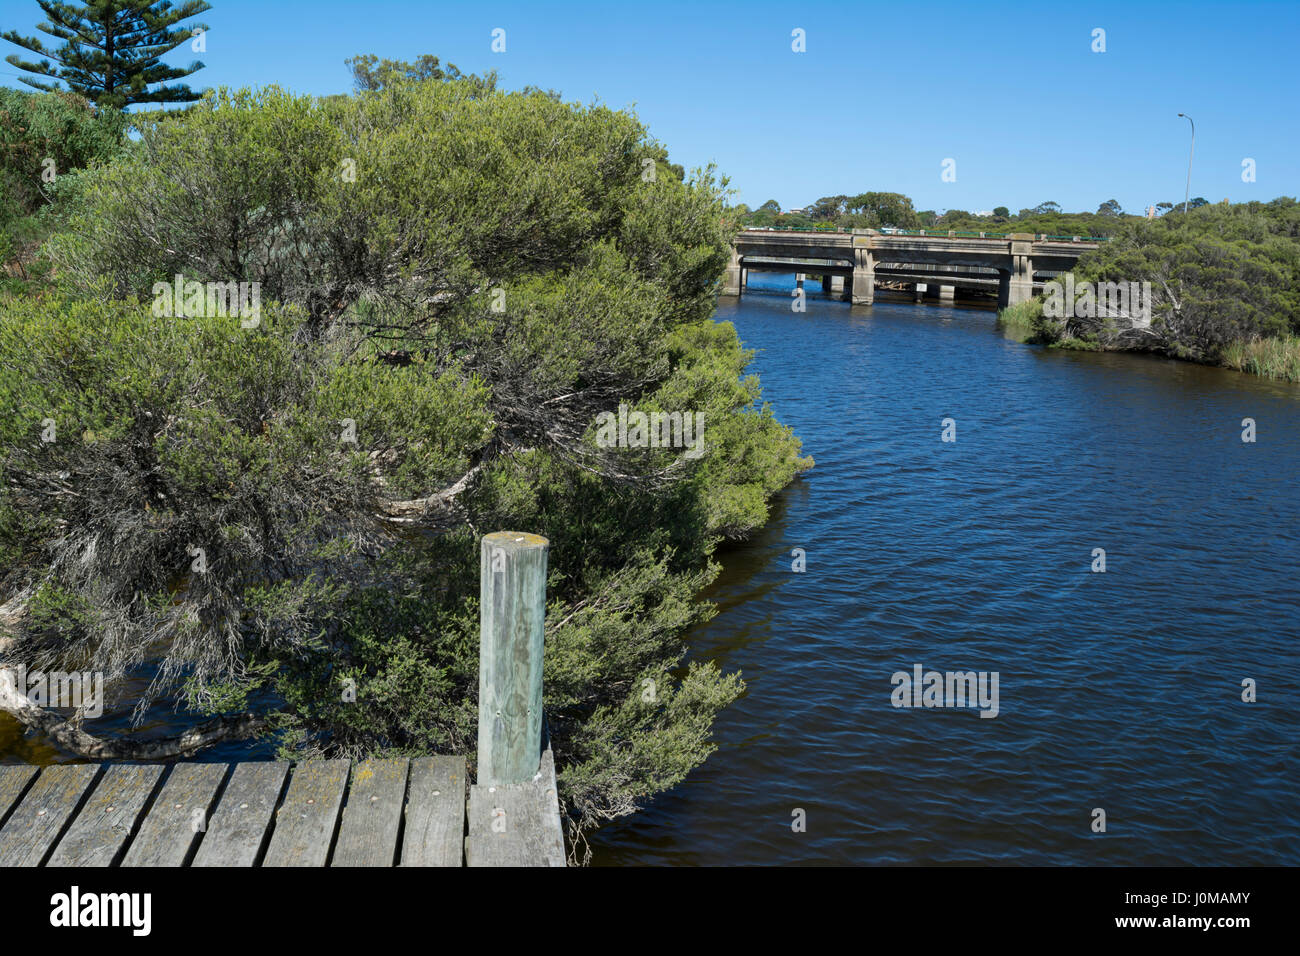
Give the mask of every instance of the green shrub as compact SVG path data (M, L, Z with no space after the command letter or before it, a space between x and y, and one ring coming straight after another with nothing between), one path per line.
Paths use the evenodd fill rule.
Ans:
M1225 349L1234 343L1300 333L1300 205L1286 196L1267 203L1256 202L1233 205L1206 205L1190 211L1124 226L1113 240L1081 258L1075 271L1076 282L1150 282L1153 297L1152 326L1155 338L1142 344L1188 360L1215 363L1221 360Z
M1043 308L1042 298L1033 298L1001 310L998 315L998 324L1003 328L1013 332L1025 340L1032 339L1042 334Z
M68 224L49 244L72 292L0 301L0 404L20 411L0 421L0 550L7 559L0 597L53 587L81 609L51 640L20 622L11 656L40 662L74 654L119 677L152 660L160 666L148 693L210 712L253 701L269 711L286 750L343 754L473 752L477 681L478 535L491 529L523 529L552 539L545 700L567 805L578 830L638 807L708 756L711 723L742 686L710 665L682 669L685 629L712 613L696 596L718 570L710 558L723 538L742 538L767 521L767 498L812 463L765 406L733 327L710 320L728 247L721 187L709 169L680 176L629 113L429 81L320 101L272 89L212 95L186 114L141 118L141 138L115 162L77 176ZM620 406L704 414L704 455L694 460L671 448L602 448L595 442L597 417ZM174 317L149 297L178 274L191 281L261 283L260 322L225 316ZM356 700L342 699L343 679L355 682Z
M78 170L116 155L123 141L127 119L117 111L97 112L85 99L73 93L29 93L0 88L0 288L18 292L45 279L49 267L37 257L37 249L55 226L56 202Z

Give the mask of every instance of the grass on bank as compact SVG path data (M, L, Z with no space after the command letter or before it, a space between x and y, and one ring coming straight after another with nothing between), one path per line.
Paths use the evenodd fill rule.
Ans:
M1042 300L1033 298L1000 310L997 321L1000 327L1006 330L1017 333L1026 338L1034 335L1034 322L1042 314Z
M1271 378L1300 383L1300 337L1288 336L1273 338L1263 338L1233 343L1224 350L1221 360L1225 367Z

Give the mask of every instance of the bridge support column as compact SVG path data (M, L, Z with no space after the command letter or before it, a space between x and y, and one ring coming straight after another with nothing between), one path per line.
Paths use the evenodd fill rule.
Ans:
M796 273L796 289L803 289L804 285L805 278L805 274L801 273Z
M869 248L858 246L854 250L854 266L851 283L851 295L850 300L853 305L871 305L874 300L874 283L875 261Z
M939 298L941 302L953 302L955 298L955 286L947 285L939 285Z
M743 284L742 261L737 249L734 246L731 250L731 256L724 277L722 295L733 296L740 296Z
M1011 243L1011 268L1007 270L999 270L999 307L1003 308L1019 304L1033 297L1033 264L1031 256L1032 243L1028 241L1013 241Z
M829 297L832 291L832 276L823 273L821 280L822 292Z
M830 277L831 281L831 295L838 300L849 300L851 297L851 278L840 275L834 275Z

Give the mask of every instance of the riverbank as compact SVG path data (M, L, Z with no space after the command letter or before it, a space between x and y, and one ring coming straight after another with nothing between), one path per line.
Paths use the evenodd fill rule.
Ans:
M1300 336L1283 336L1257 338L1230 343L1212 360L1159 350L1161 356L1213 367L1221 367L1288 382L1300 382ZM998 311L997 321L1000 328L1011 333L1025 343L1046 345L1053 348L1081 351L1132 352L1152 351L1104 344L1096 340L1073 337L1054 339L1044 329L1042 323L1042 300L1036 298Z
M1081 256L1073 269L1056 277L1064 321L1044 315L1045 301L1039 298L1003 311L1000 324L1037 343L1068 349L1114 352L1146 352L1197 364L1228 368L1287 382L1300 382L1300 204L1285 195L1270 201L1214 205L1123 225L1109 242ZM1101 290L1136 297L1131 303L1148 321L1133 326L1107 316L1130 312L1128 297L1102 307Z

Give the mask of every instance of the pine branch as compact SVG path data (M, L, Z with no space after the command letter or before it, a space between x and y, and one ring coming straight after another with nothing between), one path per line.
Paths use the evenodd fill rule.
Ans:
M64 43L51 49L38 36L24 36L12 30L1 33L0 37L46 59L39 62L26 61L13 53L5 59L22 71L48 77L87 97L101 107L123 108L134 103L193 102L202 96L185 85L165 86L166 82L188 76L205 67L199 60L183 68L163 64L159 58L191 39L195 31L208 31L206 23L185 27L177 24L212 8L206 0L191 0L174 9L170 0L130 0L114 2L99 0L78 4L37 0L47 19L35 29ZM18 77L27 85L46 92L57 92L61 87Z

